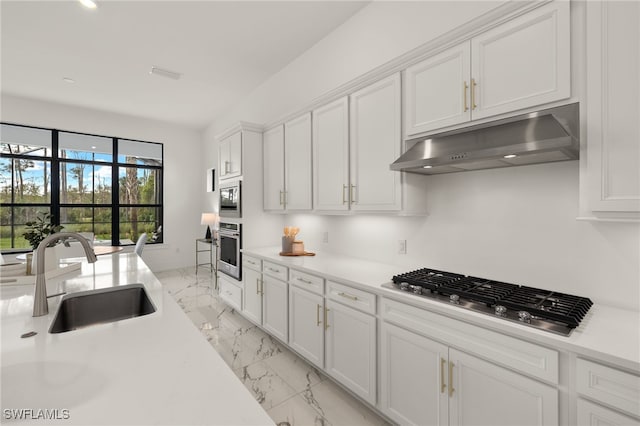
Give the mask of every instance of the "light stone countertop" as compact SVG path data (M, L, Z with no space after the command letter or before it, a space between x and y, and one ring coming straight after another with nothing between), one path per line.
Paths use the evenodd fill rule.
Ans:
M394 275L406 272L410 270L405 267L364 260L331 253L317 252L315 256L299 256L295 257L279 256L280 247L270 247L243 249L242 253L277 263L314 275L320 276L392 299L435 312L466 322L555 349L573 352L579 355L611 364L636 372L640 372L640 312L627 310L595 303L577 328L568 337L558 335L479 313L398 291L381 287L384 283L389 283Z
M48 328L56 313L60 297L49 298L49 315L37 318L32 317L34 286L0 286L2 424L123 424L132 425L155 424L262 425L274 423L218 354L207 342L141 259L136 254L116 254L101 257L96 264L83 263L81 270L48 280L47 289L49 296L64 290L68 293L142 282L157 311L149 315L106 324L102 324L59 334L48 334ZM64 420L44 421L40 419L17 421L11 419L11 409L32 409L31 417L39 415L38 409L58 410L48 412ZM20 339L22 333L36 330L37 336Z

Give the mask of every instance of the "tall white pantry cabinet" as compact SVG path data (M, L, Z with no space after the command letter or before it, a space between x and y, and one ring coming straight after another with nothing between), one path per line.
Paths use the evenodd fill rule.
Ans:
M589 201L589 209L597 216L640 219L640 150L640 1L587 1L586 5L587 21L586 25L587 41L587 91L586 95L587 111L587 146Z

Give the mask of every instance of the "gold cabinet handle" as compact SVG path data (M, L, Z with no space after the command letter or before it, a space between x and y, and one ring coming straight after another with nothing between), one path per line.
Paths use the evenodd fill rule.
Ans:
M320 318L320 313L321 305L317 304L317 326L320 326L321 323Z
M330 309L326 308L325 307L324 318L325 325L325 329L326 331L329 327L328 321L327 318L328 313Z
M312 281L304 279L300 277L297 277L296 279L301 282L305 283L306 284L312 284Z
M477 107L475 100L475 89L477 85L477 82L472 77L471 82L471 100L472 108L474 111Z
M354 193L354 189L357 187L354 185L350 185L350 202L354 204L356 203L356 199Z
M343 204L347 204L347 200L345 196L346 191L348 188L348 186L347 185L343 185L342 195L343 199L342 198Z
M445 382L445 368L446 360L443 358L441 358L440 370L441 374L441 393L445 393L446 388L447 386Z
M464 112L467 112L469 109L467 99L467 92L469 87L466 81L464 81L463 84L464 102Z
M288 191L287 193L287 191L283 191L283 204L286 209L287 201L288 203L287 196Z
M358 300L358 297L344 292L341 292L337 294L339 295L346 298L356 301Z
M283 196L284 195L283 191L279 191L280 197L280 203L278 204L283 205L284 205Z
M259 283L260 279L258 278L256 278L256 294L260 295L259 287Z
M453 372L454 364L453 362L449 362L449 379L448 377L449 385L449 394L450 398L452 396L454 391L453 380Z
M264 281L262 278L260 281L260 295L264 295L264 290L263 292L264 286Z

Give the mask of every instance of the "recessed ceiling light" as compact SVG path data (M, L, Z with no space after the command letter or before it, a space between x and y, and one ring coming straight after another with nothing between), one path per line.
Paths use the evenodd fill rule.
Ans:
M75 83L75 80L71 78L66 77L65 76L62 80L67 83L71 84Z
M90 146L92 147L90 148L95 150L97 147L95 146Z
M427 165L422 167L425 169L429 169L433 167L431 165Z
M92 0L78 0L82 5L89 9L95 9L97 8L97 4Z
M517 155L513 154L508 154L510 155L505 155L504 157L505 159L509 159L517 157Z
M149 70L149 74L153 74L164 77L176 80L180 79L182 74L164 69L154 66L152 66L150 72Z

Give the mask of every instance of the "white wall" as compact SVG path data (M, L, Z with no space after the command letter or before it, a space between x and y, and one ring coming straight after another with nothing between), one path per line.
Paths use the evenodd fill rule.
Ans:
M596 302L640 310L640 224L577 221L579 192L579 167L576 161L496 170L487 170L429 177L424 195L429 201L429 217L291 215L283 217L282 224L302 227L300 236L308 250L325 250L412 267L431 267L590 297ZM380 65L495 7L499 2L429 2L373 2L274 76L207 129L207 134L211 137L240 120L262 123L274 121L301 108L321 96ZM408 252L405 256L397 254L398 239L407 239ZM322 243L322 234L329 231L329 244Z
M6 122L126 138L164 143L164 223L163 230L164 245L146 247L143 258L153 271L165 270L194 265L194 239L204 235L204 229L200 226L201 200L205 190L203 181L205 176L198 167L200 163L201 135L197 131L157 121L107 112L17 97L3 94L1 100L1 120Z

